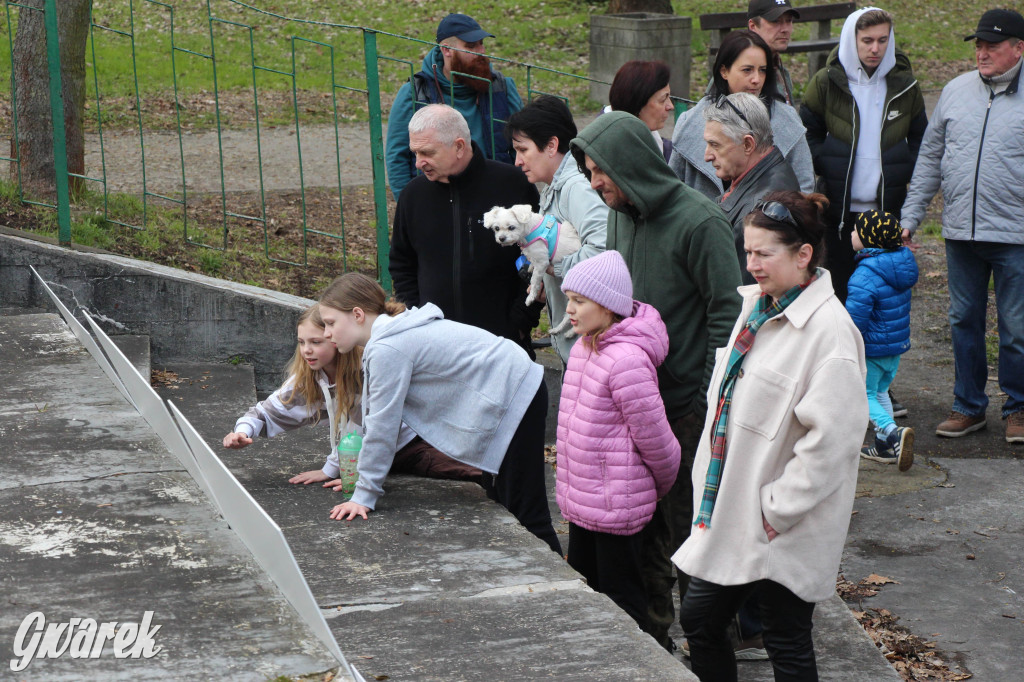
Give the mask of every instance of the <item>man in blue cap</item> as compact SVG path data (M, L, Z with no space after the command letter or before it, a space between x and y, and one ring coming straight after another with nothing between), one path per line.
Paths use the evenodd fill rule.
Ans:
M388 180L395 200L415 174L415 158L409 147L408 124L414 112L427 104L446 103L461 112L470 127L472 139L488 159L511 163L515 160L509 153L509 143L504 136L504 127L509 115L522 107L522 101L513 80L491 67L489 59L484 54L484 39L494 35L483 30L477 21L464 14L448 14L439 24L436 35L437 45L423 59L422 70L401 87L394 101L388 122L386 158Z

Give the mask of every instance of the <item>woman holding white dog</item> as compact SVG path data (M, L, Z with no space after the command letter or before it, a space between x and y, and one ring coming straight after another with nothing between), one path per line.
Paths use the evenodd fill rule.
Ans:
M577 229L582 248L549 267L543 280L551 327L558 325L566 314L566 298L561 289L562 279L575 264L605 251L608 207L593 189L568 152L569 142L577 135L577 128L569 108L560 98L544 94L510 116L506 129L506 137L512 140L516 165L522 169L528 181L538 186L540 192L539 213L554 215L559 222L568 222ZM568 362L570 351L577 337L567 334L554 334L552 344L564 364Z
M707 395L709 407L692 470L695 512L692 532L672 560L691 579L681 605L680 620L688 641L693 672L702 680L737 680L736 658L726 629L740 605L756 590L764 629L762 635L777 680L818 680L811 633L814 604L835 595L835 580L848 528L856 486L860 445L869 413L862 385L867 371L862 337L834 292L828 271L819 267L825 256L824 195L787 191L769 193L744 220L746 266L758 284L740 287L744 305L726 346L719 348Z
M674 485L680 464L680 446L669 425L658 385L657 368L666 358L669 343L666 327L655 307L632 299L632 283L626 263L618 251L607 251L574 267L566 276L561 288L568 296L568 316L581 340L572 347L561 393L557 435L556 498L563 515L569 522L568 563L585 577L591 589L606 594L647 632L648 628L648 602L641 571L642 549L641 530L651 521L657 501Z

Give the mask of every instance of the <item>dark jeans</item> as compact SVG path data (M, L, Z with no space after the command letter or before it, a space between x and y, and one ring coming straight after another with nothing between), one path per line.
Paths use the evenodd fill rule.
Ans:
M812 618L814 604L803 601L785 587L773 581L765 580L743 585L723 586L697 578L691 578L681 609L680 621L689 645L692 671L703 681L728 682L737 680L736 660L727 629L739 607L756 589L763 623L762 639L772 663L776 682L810 682L818 680L812 637Z
M542 381L532 401L526 411L509 445L497 476L485 476L484 486L489 497L508 509L526 529L545 542L558 554L562 555L561 547L552 524L544 474L544 442L548 401L546 385Z
M569 538L568 562L571 567L583 575L592 589L608 596L638 624L642 630L647 630L647 599L641 575L641 556L642 544L639 532L632 535L618 535L588 530L569 523Z
M969 416L984 416L989 402L985 391L988 374L985 334L987 309L989 297L988 284L993 279L998 323L998 372L999 388L1007 395L1001 411L1003 418L1024 409L1024 245L966 241L949 239L945 243L950 297L949 316L953 347L955 378L953 409Z
M838 230L838 225L827 225L825 231L826 259L825 267L829 270L834 290L838 299L845 304L848 290L848 282L856 266L855 255L851 242L851 238L857 214L847 212L844 217L843 226L841 236Z
M686 593L688 577L671 563L671 557L689 536L693 515L691 467L703 427L704 414L693 413L671 422L671 428L681 447L682 456L676 482L667 494L658 502L653 518L640 534L643 542L642 572L648 603L649 633L665 648L671 650L670 638L668 632L675 618L672 589L678 577L680 596Z

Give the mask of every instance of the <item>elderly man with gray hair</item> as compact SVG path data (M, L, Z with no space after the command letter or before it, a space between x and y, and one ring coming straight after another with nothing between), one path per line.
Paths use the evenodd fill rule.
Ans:
M767 192L779 190L801 191L799 182L792 168L774 144L771 123L767 109L759 98L749 93L736 93L721 96L710 106L704 108L704 140L706 144L704 160L711 164L726 189L719 199L719 204L732 224L734 239L744 284L754 284L754 279L746 270L743 223L745 216L756 208L757 204Z
M394 218L389 264L396 299L410 307L432 302L441 308L446 319L476 326L519 343L533 358L530 331L538 322L543 302L525 306L526 284L519 276L515 263L520 250L500 246L482 223L483 214L495 206L530 205L537 211L539 194L518 167L487 159L478 145L471 139L470 128L460 111L443 104L431 104L417 111L408 122L409 146L415 157L415 167L423 173L413 178L399 196Z

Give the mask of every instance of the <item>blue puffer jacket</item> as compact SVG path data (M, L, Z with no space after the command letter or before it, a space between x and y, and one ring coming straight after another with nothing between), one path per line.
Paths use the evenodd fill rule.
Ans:
M863 337L866 357L881 357L904 354L910 347L910 328L911 290L918 280L918 269L913 253L905 246L893 251L871 248L860 251L857 255L858 264L850 279L846 308Z

